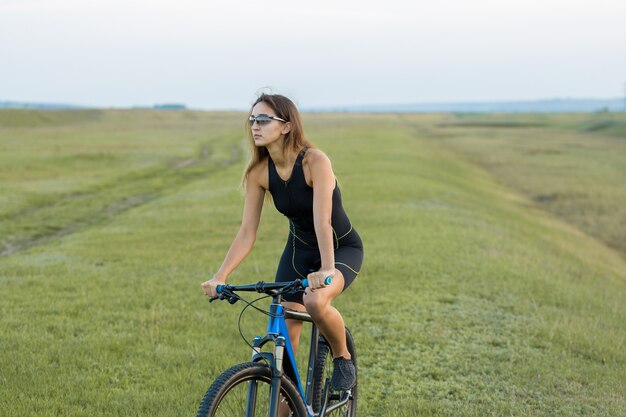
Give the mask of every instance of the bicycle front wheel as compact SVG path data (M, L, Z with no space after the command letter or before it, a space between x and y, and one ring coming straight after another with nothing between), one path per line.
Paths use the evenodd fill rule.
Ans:
M249 362L234 366L220 375L210 387L202 400L197 417L233 417L268 416L270 399L271 371L265 364ZM281 388L280 397L281 409L286 408L290 410L290 416L297 417L307 417L306 406L293 382L284 374L281 379Z
M318 343L317 355L313 377L313 408L315 412L320 412L323 404L323 392L326 379L332 378L333 369L333 355L330 345L324 337L320 336ZM351 390L351 394L347 402L326 415L334 417L355 417L357 406L357 383ZM347 347L352 357L355 367L357 367L357 358L354 341L351 334L346 327L346 335ZM341 400L343 393L331 390L329 397L329 406L337 403Z

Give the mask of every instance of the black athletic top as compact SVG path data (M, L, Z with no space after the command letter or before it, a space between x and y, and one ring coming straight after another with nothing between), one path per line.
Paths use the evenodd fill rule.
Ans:
M307 185L302 165L302 161L307 149L305 146L298 155L290 177L286 182L278 174L271 158L268 159L269 181L269 190L272 195L276 208L289 219L289 236L279 262L276 274L276 281L289 281L299 278L306 278L309 273L318 270L321 266L321 259L314 227L313 212L313 188ZM342 272L344 279L344 290L355 280L360 270L363 259L363 245L360 237L351 224L343 208L340 192L336 182L332 197L332 206L331 223L333 231L333 240L335 263L335 268ZM297 292L284 295L284 300L303 304L303 292Z
M279 212L289 218L293 235L303 243L313 246L317 246L317 240L314 227L313 212L313 189L306 182L302 165L302 160L308 148L304 147L299 154L294 164L290 178L285 181L279 176L271 157L268 161L269 175L269 190L273 198L274 203ZM343 237L347 236L353 229L343 207L339 188L336 183L332 196L332 208L331 223L333 231L334 248L338 248Z

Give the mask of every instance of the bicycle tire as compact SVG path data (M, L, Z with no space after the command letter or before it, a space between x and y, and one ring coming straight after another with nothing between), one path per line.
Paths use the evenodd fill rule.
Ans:
M313 388L312 406L315 413L320 412L322 406L324 386L326 378L332 377L332 364L333 358L332 351L329 344L323 336L319 336L316 361L313 376ZM352 357L355 367L357 367L357 384L351 389L352 395L348 403L329 414L326 416L339 417L355 417L357 408L357 398L358 376L357 358L355 345L350 331L346 328L346 335L347 347Z
M257 389L257 398L254 416L268 416L269 406L269 396L271 380L271 370L267 365L259 363L249 362L233 366L218 377L209 388L203 398L197 414L198 417L232 417L245 416L247 403L248 383L254 381L258 384ZM308 417L306 406L296 387L288 377L283 375L281 379L281 400L289 405L292 417Z

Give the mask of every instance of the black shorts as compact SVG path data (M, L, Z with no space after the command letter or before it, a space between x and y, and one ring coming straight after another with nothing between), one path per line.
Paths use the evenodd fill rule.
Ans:
M319 249L316 244L308 243L300 239L291 232L280 260L276 275L276 282L284 282L307 278L308 274L319 270L321 266L321 259ZM334 252L335 260L335 268L341 272L344 278L344 290L355 280L360 270L363 259L363 247L361 239L356 230L352 229L350 233L340 238L337 247ZM303 292L292 294L285 294L284 300L303 304Z

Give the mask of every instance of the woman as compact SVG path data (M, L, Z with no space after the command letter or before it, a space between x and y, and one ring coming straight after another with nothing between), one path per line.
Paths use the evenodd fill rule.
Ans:
M244 173L246 196L241 226L221 266L211 279L201 285L208 296L215 296L217 285L224 284L228 277L250 252L255 241L265 195L269 190L277 209L289 219L290 233L276 273L276 281L291 281L298 278L308 278L310 286L305 292L285 296L284 307L300 310L306 309L331 346L334 358L334 369L331 385L338 390L350 389L356 382L356 371L346 344L344 321L341 315L330 303L353 282L361 266L363 255L361 239L351 224L342 206L341 196L329 159L321 150L313 148L305 137L299 112L292 101L281 95L262 94L254 103L249 115L249 140L252 148L251 159ZM294 352L298 347L302 325L300 321L288 320L287 324ZM324 285L324 279L332 276L332 284Z

